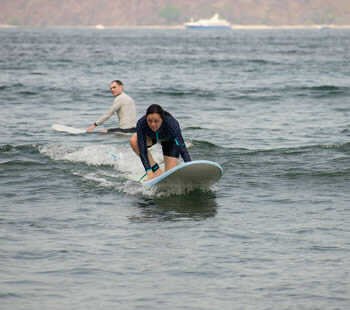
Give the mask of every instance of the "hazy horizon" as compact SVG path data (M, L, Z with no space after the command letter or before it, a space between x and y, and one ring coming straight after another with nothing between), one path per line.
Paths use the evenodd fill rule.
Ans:
M346 0L331 1L327 0L264 0L260 1L256 0L218 0L214 1L204 0L197 1L183 0L168 0L141 1L133 0L126 3L120 0L113 1L109 0L100 1L96 0L86 0L83 4L76 0L62 3L45 0L31 0L27 1L19 0L2 0L0 6L0 25L31 26L92 26L101 24L108 27L127 26L177 26L192 19L210 18L215 12L234 25L266 25L270 26L291 25L321 25L325 24L340 25L350 25L350 2Z

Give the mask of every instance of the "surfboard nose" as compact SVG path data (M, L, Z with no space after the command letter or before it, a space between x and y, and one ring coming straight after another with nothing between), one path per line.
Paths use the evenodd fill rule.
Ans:
M218 163L205 160L198 160L179 164L179 165L165 172L161 175L151 180L142 182L145 188L154 188L159 191L166 191L168 192L173 190L186 192L195 189L207 189L218 181L221 177L223 173L223 169Z

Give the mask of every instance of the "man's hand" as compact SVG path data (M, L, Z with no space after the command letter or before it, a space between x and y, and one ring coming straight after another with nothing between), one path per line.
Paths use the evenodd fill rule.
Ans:
M93 131L96 127L96 125L94 124L90 125L86 130L88 132L93 132Z

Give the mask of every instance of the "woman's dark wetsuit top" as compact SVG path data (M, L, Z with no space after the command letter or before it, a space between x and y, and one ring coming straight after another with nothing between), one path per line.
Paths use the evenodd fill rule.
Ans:
M137 123L136 129L137 133L138 145L140 152L140 157L143 165L146 171L151 169L147 154L147 141L146 137L148 137L152 140L152 144L159 142L161 143L164 155L178 158L180 153L185 162L191 161L191 158L186 147L184 140L182 136L180 127L178 121L169 113L165 111L165 116L161 126L157 132L153 132L149 127L147 123L146 116L142 116Z

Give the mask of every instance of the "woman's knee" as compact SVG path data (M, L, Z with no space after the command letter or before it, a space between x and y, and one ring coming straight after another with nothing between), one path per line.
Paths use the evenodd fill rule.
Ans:
M138 151L137 140L137 135L135 134L133 134L130 139L129 141L130 145L135 152Z

